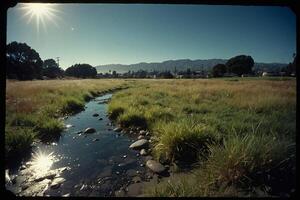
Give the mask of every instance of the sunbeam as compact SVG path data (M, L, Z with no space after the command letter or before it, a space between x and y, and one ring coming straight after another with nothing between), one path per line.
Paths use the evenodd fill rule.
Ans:
M25 12L23 15L23 17L28 17L27 24L28 24L33 21L33 18L35 18L37 31L39 33L40 29L40 25L41 23L45 31L47 31L47 26L45 21L47 20L52 22L57 28L58 26L59 25L55 22L58 20L58 16L57 13L60 12L60 11L56 9L57 4L37 3L24 3L23 5L22 3L20 9L25 10Z

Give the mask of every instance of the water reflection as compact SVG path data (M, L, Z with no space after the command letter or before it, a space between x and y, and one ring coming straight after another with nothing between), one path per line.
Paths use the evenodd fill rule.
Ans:
M31 162L32 166L31 167L35 174L38 175L42 175L47 173L50 169L53 163L57 161L55 158L55 157L52 152L48 154L48 153L41 151L43 150L38 150L33 154L32 163Z

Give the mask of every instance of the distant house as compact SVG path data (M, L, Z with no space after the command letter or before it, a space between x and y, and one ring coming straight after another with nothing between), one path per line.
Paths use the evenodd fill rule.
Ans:
M263 77L272 76L278 76L278 74L274 72L263 72L262 75Z

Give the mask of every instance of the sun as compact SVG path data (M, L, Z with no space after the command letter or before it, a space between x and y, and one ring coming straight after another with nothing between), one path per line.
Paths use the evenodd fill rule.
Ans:
M27 24L31 22L34 17L36 21L36 25L37 31L38 33L40 28L40 23L42 24L45 30L48 25L46 27L46 19L50 21L56 26L58 26L56 22L58 18L56 17L58 17L57 13L60 11L56 9L57 4L41 3L22 3L20 9L21 9L25 11L23 17L28 17L28 19Z

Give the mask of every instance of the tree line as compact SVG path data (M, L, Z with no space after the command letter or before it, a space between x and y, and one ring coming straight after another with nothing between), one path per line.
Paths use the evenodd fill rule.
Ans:
M151 71L149 72L145 70L131 71L121 74L119 74L115 71L106 74L101 73L97 74L96 68L88 64L75 64L69 67L65 70L59 67L58 63L54 59L50 58L43 61L40 57L38 52L25 43L19 43L15 41L10 43L6 47L6 77L9 79L13 79L24 80L61 78L67 76L81 78L125 78L175 78L179 77L184 78L194 78L200 77L204 78L209 76L218 77L222 77L228 75L233 75L240 76L245 74L250 75L254 75L253 67L254 65L254 61L252 57L248 55L239 55L231 58L224 64L218 64L213 67L210 73L206 71L193 71L189 69L174 72L168 71L161 72L157 71ZM287 75L296 74L296 54L294 54L294 61L280 70Z
M29 46L25 43L19 43L15 41L10 43L6 47L6 76L8 79L29 80L37 79L54 78L61 78L65 76L69 76L81 78L92 78L96 77L97 73L96 68L95 68L88 64L77 64L73 65L65 70L59 67L58 63L54 59L50 58L43 61L40 57L38 52Z

